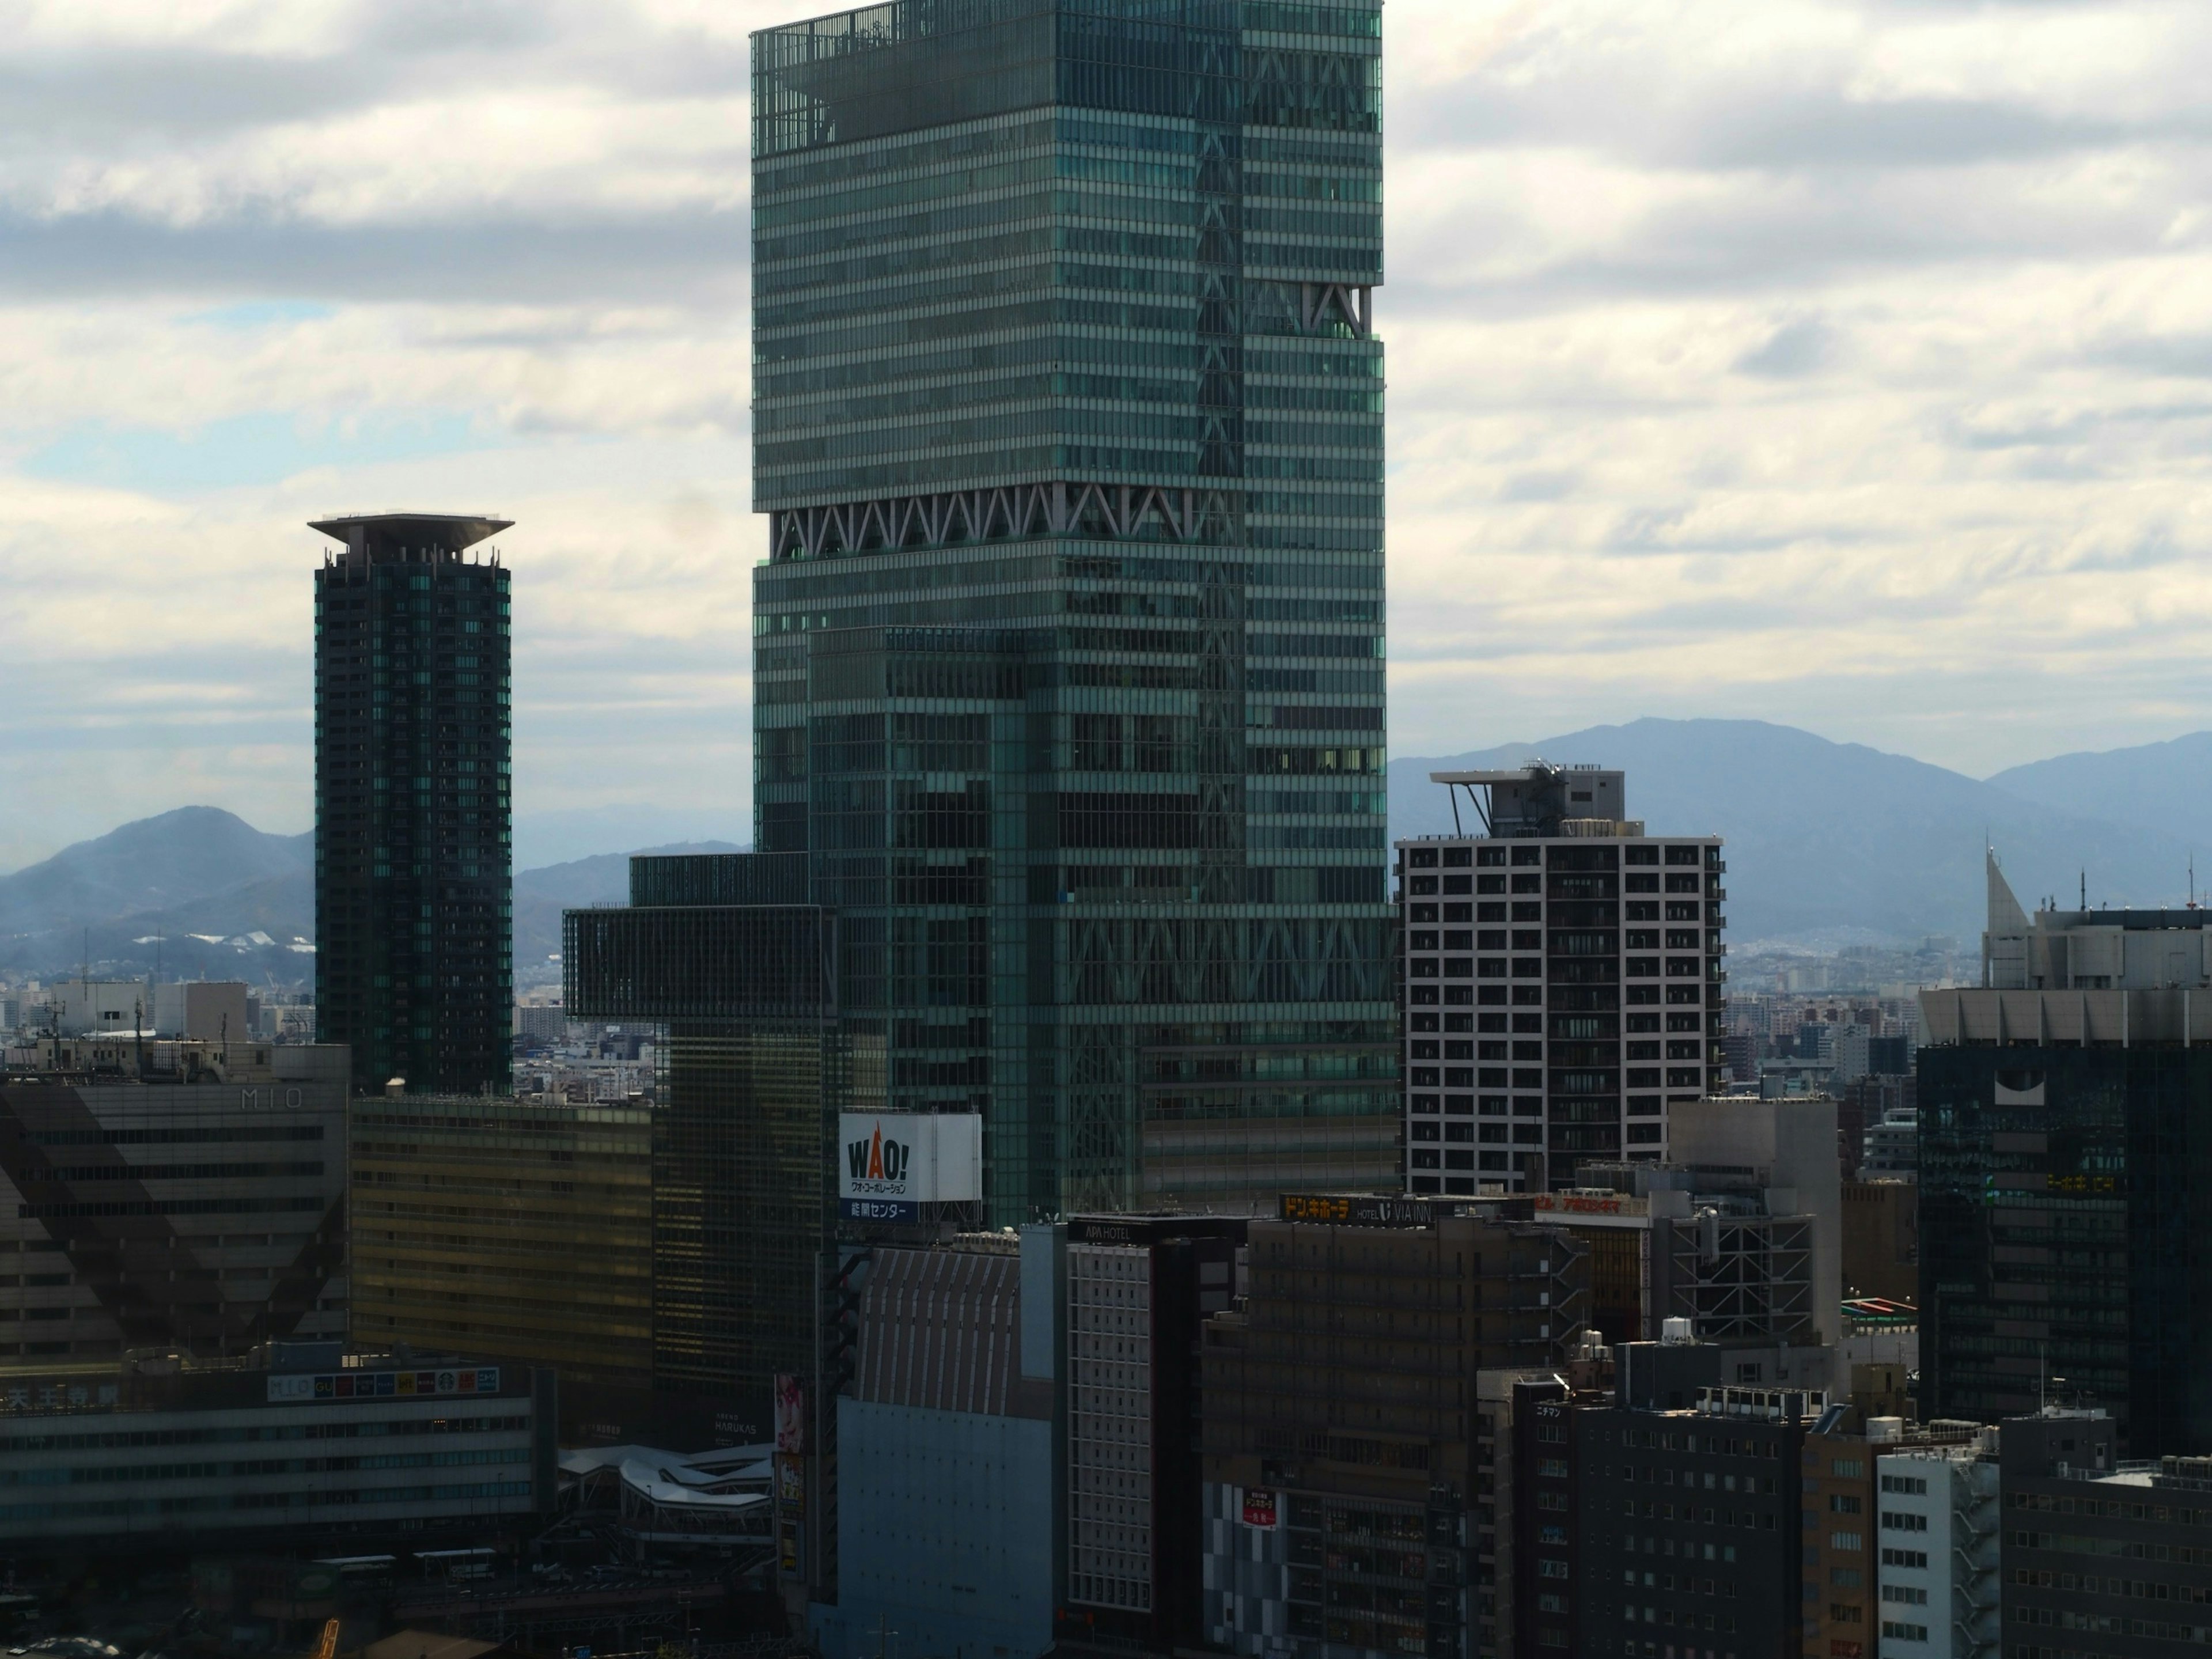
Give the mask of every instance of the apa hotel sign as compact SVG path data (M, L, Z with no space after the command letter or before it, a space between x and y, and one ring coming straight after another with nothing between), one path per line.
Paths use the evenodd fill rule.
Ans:
M981 1117L975 1114L842 1113L840 1117L839 1194L841 1213L845 1219L888 1223L918 1222L926 1206L973 1201L981 1198Z

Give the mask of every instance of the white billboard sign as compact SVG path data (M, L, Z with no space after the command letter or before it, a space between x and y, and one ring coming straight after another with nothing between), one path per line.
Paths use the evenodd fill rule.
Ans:
M917 1219L916 1206L926 1204L972 1201L981 1197L981 1116L975 1114L848 1113L840 1114L839 1192L842 1210L849 1218L892 1221Z

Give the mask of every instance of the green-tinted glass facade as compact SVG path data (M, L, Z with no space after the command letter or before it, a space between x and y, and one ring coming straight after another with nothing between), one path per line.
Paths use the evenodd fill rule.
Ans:
M1380 274L1379 8L1191 0L903 0L755 36L755 506L769 515L770 557L756 574L757 846L806 858L811 899L840 915L841 1017L883 1041L890 1107L984 1112L988 1199L995 1223L1079 1208L1251 1206L1289 1185L1395 1185L1395 1016L1385 870L1382 349L1370 325Z
M512 1073L510 599L507 569L465 551L506 522L429 514L386 514L322 521L313 526L346 544L316 572L316 980L319 1040L350 1045L356 1088L379 1091L394 1076L421 1092L507 1092Z

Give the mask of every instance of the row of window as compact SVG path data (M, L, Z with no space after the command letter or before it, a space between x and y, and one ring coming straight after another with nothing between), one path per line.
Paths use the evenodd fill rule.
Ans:
M1205 592L1226 586L1242 600L1244 615L1261 620L1293 619L1267 606L1379 606L1378 600L1340 592L1382 586L1381 557L1347 557L1327 562L1274 562L1215 557L1212 562L1133 553L1121 547L1047 543L1054 551L1041 556L1005 555L954 563L942 549L882 549L864 562L841 562L827 570L776 568L755 574L756 635L790 630L775 618L778 610L799 605L872 594L902 595L931 589L965 590L971 595L1037 584L1049 593L1065 593L1070 610L1112 596L1123 605L1157 607L1146 614L1185 614L1176 607L1195 607ZM1279 599L1250 591L1271 586L1310 590L1309 597ZM1105 580L1145 585L1133 588L1095 589L1081 584ZM1328 620L1379 619L1379 610L1362 617L1333 614Z
M1206 384L1196 379L1178 381L1110 374L1073 374L1062 372L958 381L923 389L763 408L756 415L757 433L769 434L936 416L948 410L980 406L1041 405L1056 398L1197 407L1206 401ZM1382 391L1332 386L1258 384L1249 381L1233 395L1237 407L1379 416L1382 411Z
M1071 191L1084 205L1069 210L1101 216L1098 207L1131 196L1166 196L1194 218L1198 197L1243 200L1242 221L1248 229L1330 234L1374 242L1381 238L1382 180L1378 174L1354 167L1322 173L1287 169L1280 163L1235 171L1219 191L1200 190L1201 168L1189 162L1092 154L1063 147L984 164L915 171L899 179L837 190L793 185L789 172L764 170L752 213L755 236L830 220L986 197L991 193L1058 180L1109 188L1100 191ZM1279 199L1322 204L1299 210L1250 205Z
M2015 1510L2171 1523L2212 1527L2212 1509L2175 1508L2161 1504L2014 1492L2007 1495L2007 1506Z
M2058 1571L2045 1569L2014 1568L2009 1578L2015 1585L2144 1600L2167 1601L2201 1604L2212 1603L2212 1586L2186 1583L2179 1584Z

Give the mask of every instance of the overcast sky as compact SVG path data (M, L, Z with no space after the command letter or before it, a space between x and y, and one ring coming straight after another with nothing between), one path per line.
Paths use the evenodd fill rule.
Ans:
M1390 355L1392 744L1400 754L1440 754L1644 715L1759 715L1982 774L2055 752L2154 740L2212 725L2212 529L2204 489L2212 422L2211 6L1874 0L1392 0L1388 9L1389 275L1376 309ZM633 824L749 833L749 574L765 538L748 496L745 32L807 9L732 0L0 0L0 869L146 813L207 801L274 830L310 825L310 515L384 507L504 513L516 592L516 795L524 845L626 844Z

